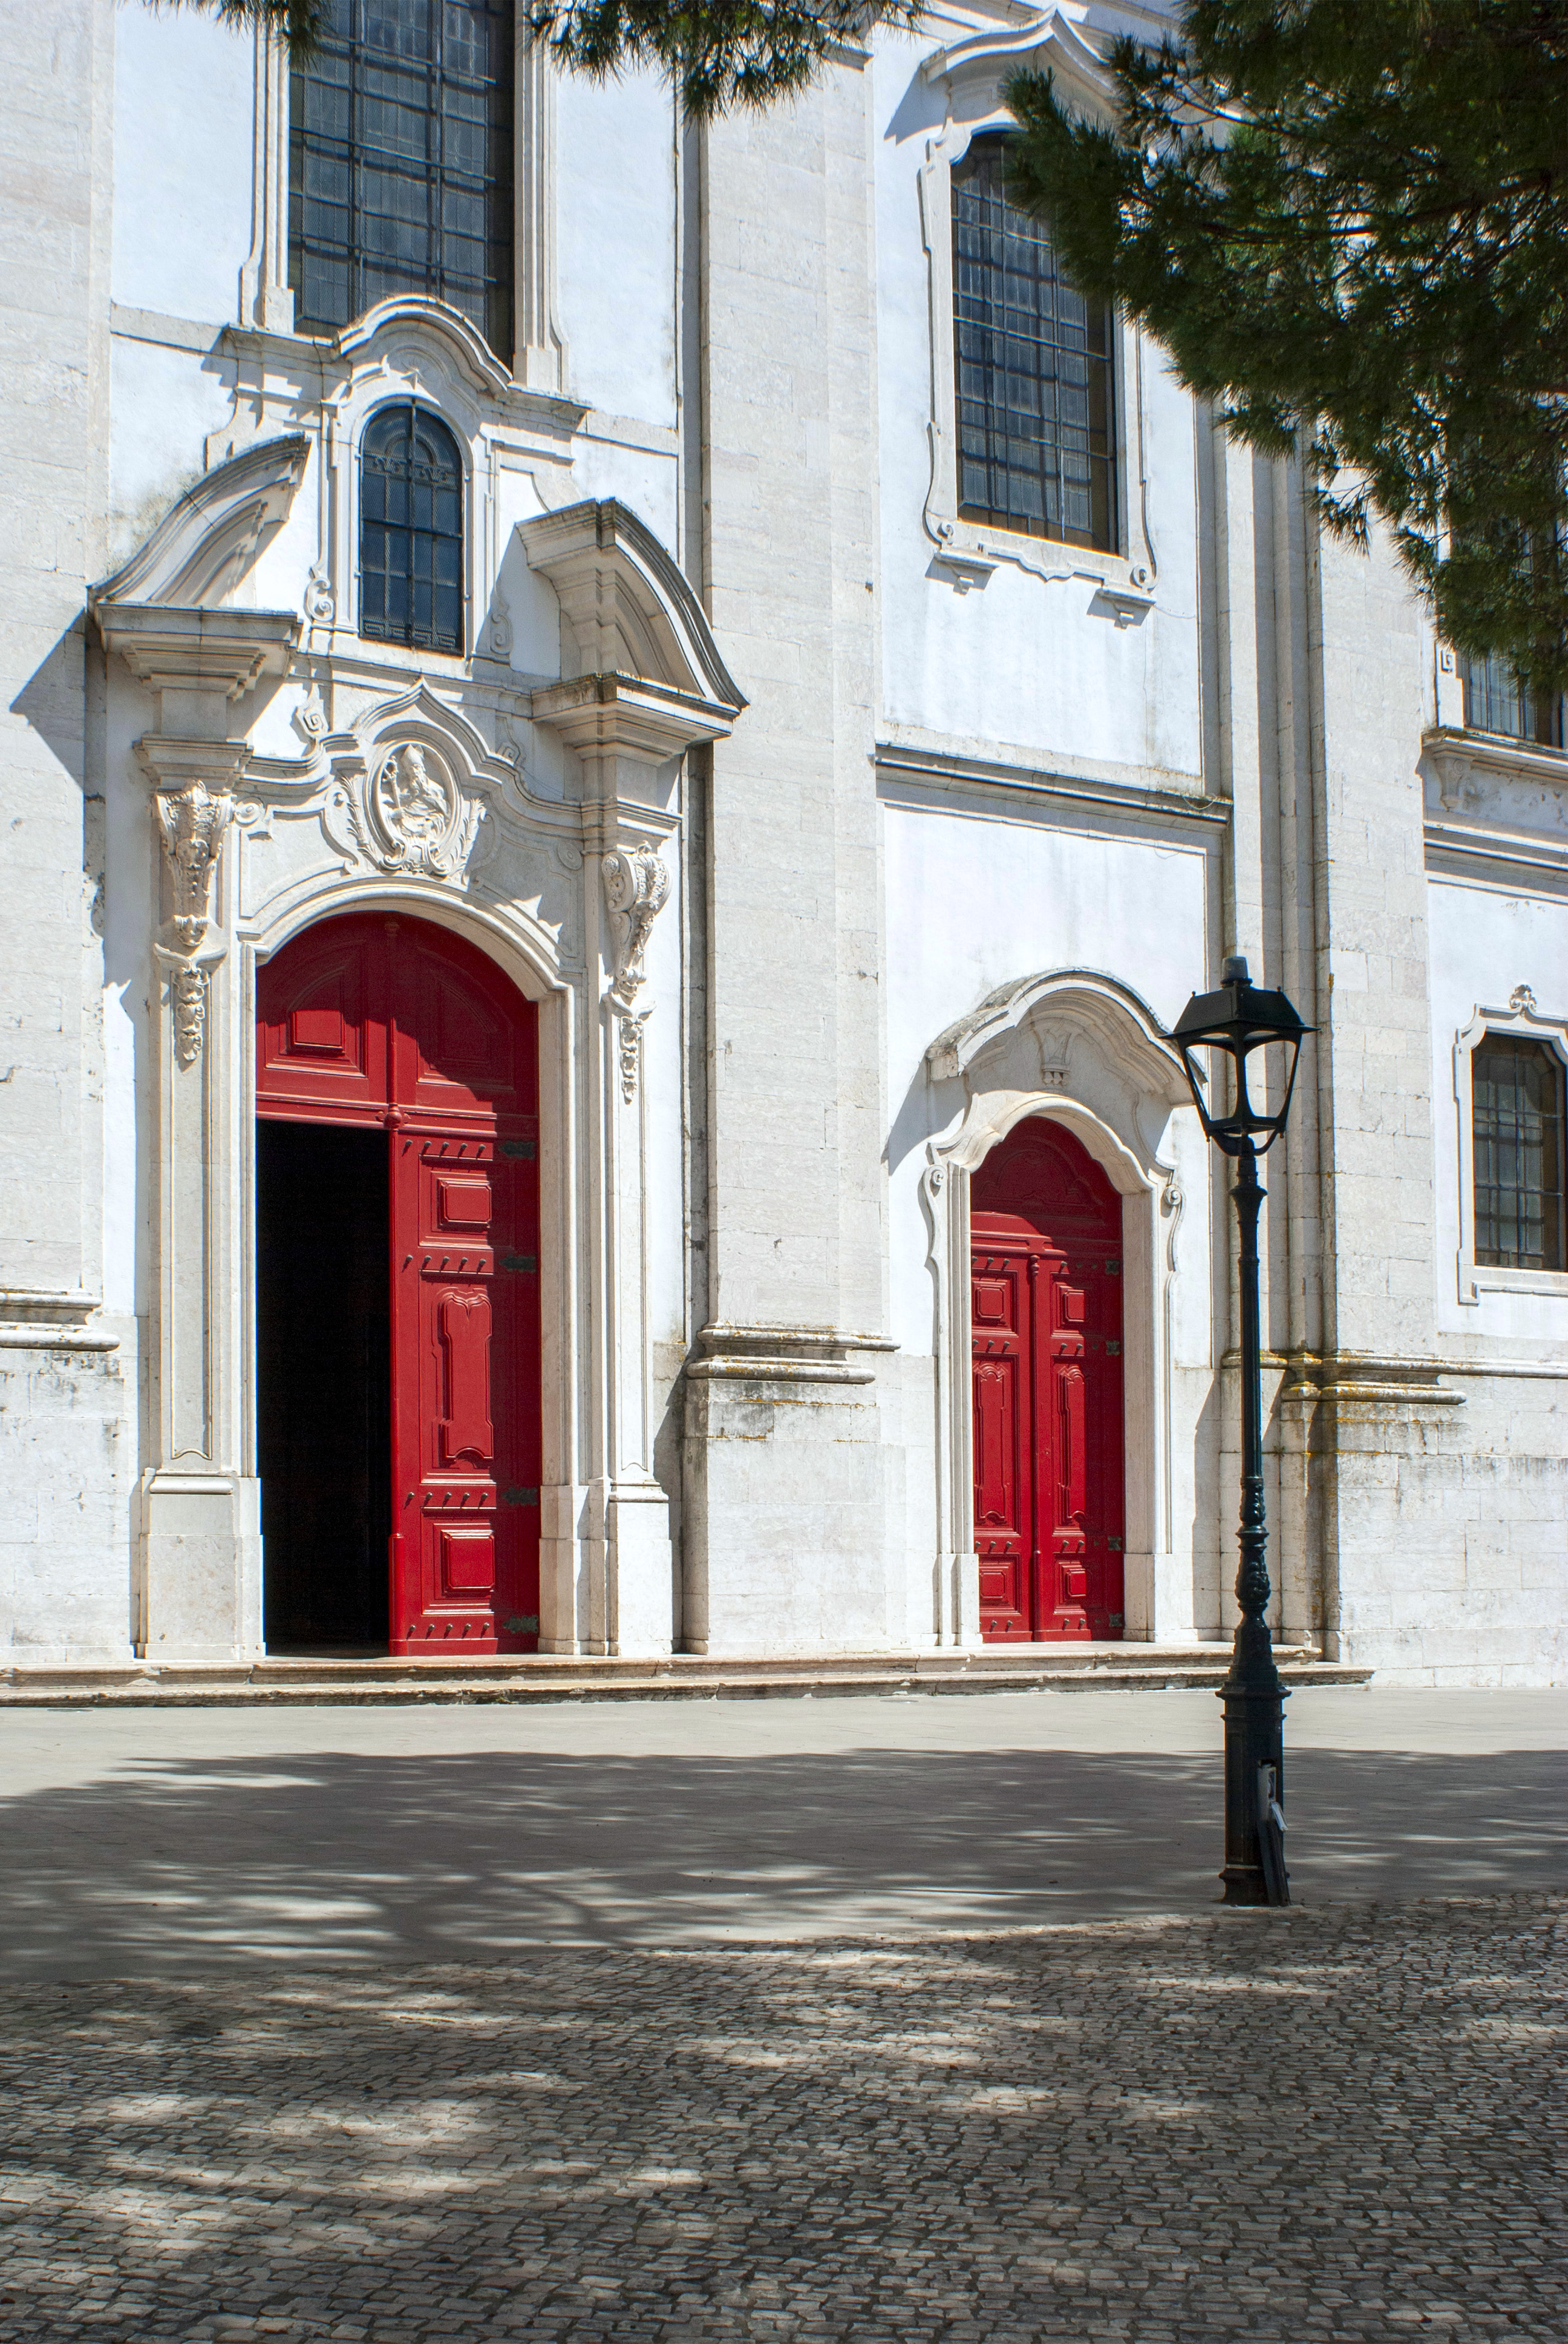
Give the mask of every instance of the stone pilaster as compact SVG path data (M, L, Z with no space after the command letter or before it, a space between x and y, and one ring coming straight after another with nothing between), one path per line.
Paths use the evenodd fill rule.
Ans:
M708 134L703 258L709 482L706 578L712 621L753 697L744 725L713 751L709 888L709 1313L712 1329L702 1371L689 1371L685 1521L688 1635L710 1651L881 1644L904 1630L889 1569L884 1429L874 1352L854 1349L884 1328L880 924L874 770L877 448L869 126L861 72L843 62L794 105L717 124Z

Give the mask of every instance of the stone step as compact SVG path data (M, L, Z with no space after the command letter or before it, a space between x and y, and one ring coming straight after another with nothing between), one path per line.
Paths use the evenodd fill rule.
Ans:
M1121 1644L992 1647L977 1653L941 1652L741 1657L679 1654L640 1659L615 1656L491 1655L465 1660L290 1656L236 1664L133 1663L121 1667L13 1668L0 1672L0 1706L341 1704L815 1696L877 1693L1219 1688L1230 1663L1229 1646ZM1281 1674L1290 1685L1365 1683L1372 1671L1317 1658L1308 1646L1275 1646Z

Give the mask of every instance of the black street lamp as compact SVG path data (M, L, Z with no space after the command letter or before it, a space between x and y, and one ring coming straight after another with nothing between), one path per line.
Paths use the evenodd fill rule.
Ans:
M1284 1130L1302 1040L1310 1032L1284 994L1252 986L1244 957L1225 960L1221 990L1191 997L1170 1037L1179 1048L1205 1136L1239 1162L1235 1197L1240 1230L1241 1386L1241 1500L1236 1594L1240 1611L1230 1672L1223 1685L1226 1797L1224 1903L1285 1905L1291 1901L1283 1855L1282 1704L1287 1692L1274 1662L1266 1613L1271 1592L1263 1484L1258 1224L1263 1196L1256 1160ZM1223 1061L1230 1061L1230 1110L1217 1113L1205 1103L1206 1078L1192 1054L1206 1049L1221 1053L1212 1095L1217 1107L1224 1089ZM1253 1079L1265 1069L1264 1095L1279 1102L1271 1112L1254 1103L1249 1086L1249 1061Z

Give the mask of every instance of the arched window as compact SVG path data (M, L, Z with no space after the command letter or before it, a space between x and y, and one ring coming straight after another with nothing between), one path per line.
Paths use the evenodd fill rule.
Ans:
M414 404L379 409L366 428L362 444L360 486L360 635L454 653L463 650L463 471L457 443L440 419Z
M1472 1065L1474 1201L1474 1256L1477 1265L1513 1269L1559 1271L1568 1266L1568 1246L1565 1242L1563 1067L1555 1052L1542 1043L1513 1035L1487 1032L1474 1049Z
M1048 225L1011 204L1004 185L1005 133L977 136L951 175L959 515L963 520L1116 552L1118 530L1111 311L1080 294L1061 274Z

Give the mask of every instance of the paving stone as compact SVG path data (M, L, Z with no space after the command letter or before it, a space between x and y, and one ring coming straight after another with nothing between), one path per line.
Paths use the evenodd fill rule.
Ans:
M1205 2344L1231 2335L1281 2344L1364 2344L1396 2334L1561 2339L1568 2281L1568 2115L1561 2090L1568 1897L1534 1895L1070 1926L997 1935L680 1950L537 1949L510 1962L0 1989L0 2342L447 2344L512 2333L549 2344L655 2344L735 2337L804 2344L1003 2344L1050 2336L1126 2344Z

